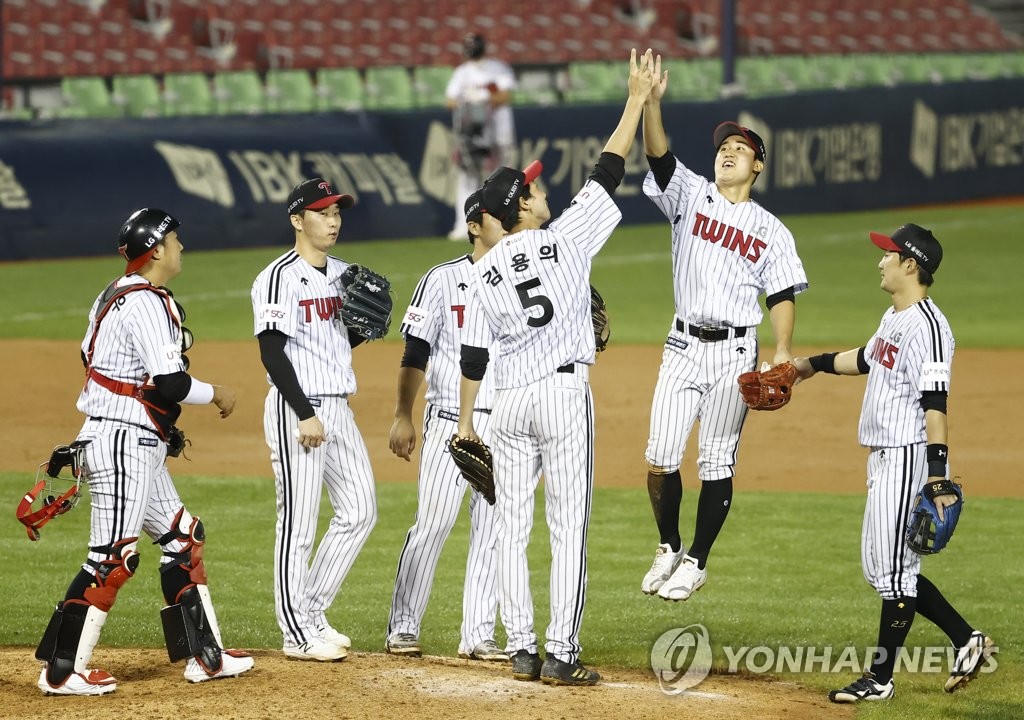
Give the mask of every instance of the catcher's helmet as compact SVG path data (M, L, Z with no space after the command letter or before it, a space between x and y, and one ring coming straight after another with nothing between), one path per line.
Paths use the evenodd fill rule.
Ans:
M144 208L136 211L127 219L121 229L118 242L119 253L127 259L126 275L137 271L146 264L152 255L156 245L163 241L167 235L179 227L180 222L165 211L157 208Z
M484 38L481 34L472 33L465 35L464 42L464 53L467 58L475 60L480 58L484 55L486 47Z

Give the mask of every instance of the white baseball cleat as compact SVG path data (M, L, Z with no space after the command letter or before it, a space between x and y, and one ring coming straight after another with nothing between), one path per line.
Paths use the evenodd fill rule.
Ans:
M947 693L951 693L977 676L978 672L988 658L998 650L991 639L979 631L974 631L965 645L959 649L950 675L944 685L944 689Z
M96 669L87 669L82 672L72 672L64 682L57 686L51 685L46 677L47 667L44 663L37 685L44 694L51 695L66 695L89 696L106 694L115 691L117 686L115 678L105 671Z
M317 637L297 645L284 645L283 651L286 656L293 659L312 661L331 662L343 660L347 655L347 650Z
M642 593L653 595L657 594L662 585L669 579L679 566L685 553L685 548L681 546L679 552L673 552L669 544L660 544L657 549L654 561L650 569L644 577L641 586Z
M467 659L494 662L506 662L510 659L509 654L498 646L493 639L487 639L477 644L471 652L461 648L458 653L460 658Z
M221 656L221 670L211 673L194 657L187 660L184 672L185 679L192 683L237 676L253 668L254 660L249 654L242 651L231 649L223 649Z
M887 684L880 684L874 680L874 675L870 672L865 672L862 676L844 688L830 691L828 696L831 703L850 704L865 701L871 702L887 700L894 696L894 683L891 678Z
M705 584L707 577L707 569L700 569L695 558L684 554L678 567L669 579L662 584L657 593L662 599L676 601L684 601Z
M328 624L326 624L317 628L322 638L329 643L337 646L345 650L351 649L351 641L348 636L336 630Z

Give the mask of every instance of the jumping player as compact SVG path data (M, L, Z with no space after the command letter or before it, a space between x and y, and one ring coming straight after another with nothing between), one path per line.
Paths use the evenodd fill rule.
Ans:
M633 49L629 69L629 96L620 120L591 175L570 206L546 231L539 228L551 218L545 194L533 182L541 172L540 162L531 163L523 173L504 166L491 175L482 188L485 212L501 221L508 234L473 266L469 316L461 352L462 379L458 435L477 439L474 408L489 357L487 349L495 337L499 342L491 373L495 387L491 430L497 502L499 590L514 678L563 685L594 685L601 677L580 663L579 632L582 620L587 578L586 548L593 479L593 403L588 380L589 367L595 361L595 342L590 307L590 265L622 217L611 195L624 177L625 161L653 81L650 50L639 61ZM551 534L550 621L546 634L546 659L540 663L526 553L532 522L539 467L545 475L546 514Z
M425 376L427 384L419 474L417 515L400 555L387 632L386 650L393 654L420 656L419 633L441 551L456 521L467 486L447 450L447 443L457 428L459 401L459 360L471 271L475 263L506 234L497 219L483 211L479 190L465 201L466 225L473 252L433 267L420 279L400 329L407 340L398 382L398 400L389 437L390 448L397 456L409 461L417 443L411 415L414 401ZM470 539L464 586L460 657L489 661L508 661L508 656L493 640L497 602L497 571L493 509L478 493L470 492ZM486 438L492 404L492 385L487 374L473 411L477 429Z
M652 405L649 440L646 451L648 492L661 540L652 565L641 583L641 591L669 600L685 600L705 583L707 557L731 507L737 450L747 409L737 388L737 376L756 367L758 353L757 327L763 317L757 297L764 292L776 343L772 364L789 360L795 319L795 295L809 286L791 234L781 221L750 198L751 188L767 162L764 143L755 132L728 121L714 129L715 178L713 183L687 169L669 150L659 105L669 78L660 74L660 56L655 62L656 83L644 108L644 144L651 169L642 188L671 223L675 313L666 343ZM678 521L683 488L679 468L689 433L699 419L698 475L702 481L693 542L688 551L681 543Z
M881 288L892 296L892 306L884 314L879 327L866 346L840 353L830 353L793 360L801 378L807 379L820 372L843 375L868 375L858 432L860 444L870 449L867 464L867 497L861 542L864 577L883 598L876 654L870 669L846 688L829 692L832 703L886 700L894 695L893 668L899 648L903 646L916 613L933 622L947 635L958 652L950 675L943 687L950 693L972 678L996 648L990 638L966 622L931 581L921 574L921 557L907 546L906 533L912 510L911 503L926 481L937 482L948 479L947 400L955 342L947 319L927 294L942 258L942 248L931 232L917 225L907 223L890 236L871 232L871 241L885 252L879 264ZM940 512L957 499L953 494L935 496Z
M116 679L104 670L87 668L119 589L135 574L139 561L137 546L141 529L162 547L160 573L167 614L178 618L181 635L166 631L169 651L189 653L183 676L192 683L242 674L253 667L253 659L245 653L224 648L208 588L202 556L205 543L204 525L184 508L165 463L170 443L177 443L180 404L215 404L224 419L234 411L235 393L227 387L208 384L189 375L183 352L191 342L183 341L183 311L164 286L181 273L183 246L178 237L179 220L160 209L144 208L131 215L120 230L119 250L128 262L124 276L113 281L97 298L89 314L89 324L81 348L87 376L76 407L87 417L76 441L84 446L83 464L91 498L89 554L53 614L35 655L45 663L37 684L44 693L59 695L102 695L116 690Z
M298 183L288 196L287 212L295 237L295 247L272 262L254 281L251 296L260 353L271 386L265 404L264 429L276 481L277 513L274 570L276 616L284 638L284 655L298 660L335 661L346 657L350 639L330 626L325 615L376 521L375 489L368 454L346 398L357 391L351 360L356 338L349 335L339 313L342 305L340 277L349 264L327 253L336 243L342 224L341 211L354 205L353 197L337 193L320 177ZM312 556L321 496L325 482L334 513L328 529Z

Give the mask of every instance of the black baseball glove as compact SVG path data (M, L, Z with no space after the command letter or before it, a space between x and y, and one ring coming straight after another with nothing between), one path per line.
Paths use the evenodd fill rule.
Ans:
M494 505L496 501L492 457L488 447L484 444L468 438L461 438L456 434L449 440L449 450L453 460L459 469L463 477L472 488L481 494L490 505Z
M368 340L378 339L386 335L390 326L393 301L390 291L391 284L385 277L359 265L352 264L347 267L341 277L343 303L341 311L342 320L347 328L355 334Z
M594 328L596 352L599 353L606 349L611 334L609 319L605 302L600 294L595 287L591 284L591 301L592 323Z

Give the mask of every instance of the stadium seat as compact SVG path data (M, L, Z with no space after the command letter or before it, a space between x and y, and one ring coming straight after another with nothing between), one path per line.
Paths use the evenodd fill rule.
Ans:
M215 73L213 82L214 96L216 103L217 114L223 115L230 114L259 114L265 110L265 102L263 88L258 75L255 71L237 71L231 72Z
M268 111L281 113L296 112L309 112L315 109L316 103L315 90L309 73L305 70L269 70L266 76L266 107Z
M162 114L162 104L159 85L156 79L152 75L143 74L139 75L118 75L113 78L113 100L116 105L122 108L128 116L137 117L155 117Z
M413 87L418 107L430 107L443 106L445 102L445 92L447 85L453 74L453 68L445 66L414 67L413 74Z
M366 93L366 107L376 109L409 109L415 106L412 83L408 71L403 67L396 67L385 66L367 68L365 89Z
M168 116L187 115L210 115L213 111L213 102L208 79L203 73L170 73L164 76L164 114Z
M358 71L354 68L321 68L317 73L317 83L316 88L317 108L322 111L339 110L350 111L361 110L364 106L364 93L363 84Z
M65 104L64 108L60 109L57 114L62 117L110 117L120 115L120 111L113 103L105 81L102 77L92 76L64 77L61 84L61 89Z

